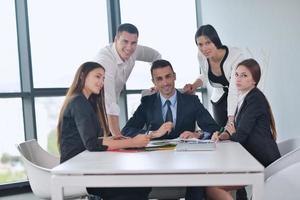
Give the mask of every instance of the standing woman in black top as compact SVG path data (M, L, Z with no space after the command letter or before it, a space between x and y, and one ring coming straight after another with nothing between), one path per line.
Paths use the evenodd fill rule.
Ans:
M199 27L195 35L195 41L198 48L198 58L200 69L200 76L191 84L186 84L184 87L184 92L189 93L194 93L198 87L202 87L209 81L213 89L211 97L214 119L220 126L224 127L228 120L232 122L237 103L237 93L234 81L234 74L237 64L243 60L243 55L241 50L235 47L228 47L223 45L214 27L210 24Z
M227 140L227 139L238 142L263 165L266 167L279 158L280 158L280 153L276 141L277 134L274 119L270 105L264 94L256 87L260 79L261 75L259 64L253 59L248 59L241 62L238 66L235 73L236 83L239 94L239 100L234 123L228 124L225 131L219 135L218 133L214 133L212 137L213 140ZM214 187L209 187L207 190L207 195L212 199L229 200L233 199L227 191L235 188L233 187L222 187L218 188Z
M80 66L76 73L74 80L68 91L63 105L60 114L57 128L58 136L58 141L61 157L60 161L63 162L86 150L91 151L102 151L130 147L145 147L149 141L149 138L143 134L129 139L116 140L106 137L110 135L108 127L107 118L105 109L103 85L105 76L105 69L97 63L93 62L86 62ZM87 188L88 193L101 196L105 200L115 200L119 199L128 200L146 200L150 191L150 188Z

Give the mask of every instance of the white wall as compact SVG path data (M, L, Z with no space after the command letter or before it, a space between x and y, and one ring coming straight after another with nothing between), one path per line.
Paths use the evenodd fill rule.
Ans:
M203 24L212 24L218 32L223 44L230 46L235 46L243 48L249 48L256 58L264 68L263 90L267 97L272 107L276 122L279 140L299 136L300 134L300 107L299 103L300 95L300 68L299 64L300 54L300 0L250 0L201 0Z

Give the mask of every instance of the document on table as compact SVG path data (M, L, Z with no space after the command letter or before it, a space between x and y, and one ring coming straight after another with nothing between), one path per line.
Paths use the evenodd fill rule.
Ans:
M176 151L211 151L216 149L216 143L210 140L198 140L200 141L195 141L181 142L176 145Z
M154 140L149 143L146 148L150 149L153 148L172 147L178 151L198 151L211 150L215 150L216 146L215 142L214 142L210 140L200 140L195 138L191 139L187 139L175 138L176 139L160 140Z

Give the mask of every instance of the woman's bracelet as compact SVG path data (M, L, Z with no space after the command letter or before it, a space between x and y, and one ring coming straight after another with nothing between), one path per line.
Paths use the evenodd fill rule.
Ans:
M229 131L225 129L225 131L224 132L228 134L229 137L231 137L231 135Z

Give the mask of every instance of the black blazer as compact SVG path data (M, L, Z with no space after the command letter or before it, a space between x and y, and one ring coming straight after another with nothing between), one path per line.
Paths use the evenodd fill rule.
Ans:
M179 137L180 134L185 131L195 131L195 124L196 122L201 129L206 132L212 133L219 130L220 128L216 123L209 113L204 107L196 95L191 95L183 94L177 91L177 109L176 126L170 134L162 136L162 137L158 139L170 139ZM141 99L141 103L133 115L122 130L123 134L131 137L136 135L139 133L144 133L148 130L153 131L159 129L164 122L162 115L162 111L161 100L158 92L150 96L146 96Z
M73 96L67 105L64 111L63 115L63 119L61 125L61 134L60 143L61 155L60 162L63 162L73 157L81 152L85 150L94 151L103 151L107 149L107 146L102 146L102 139L98 139L99 136L103 136L99 121L94 110L92 106L86 97L82 94L78 94Z
M230 139L238 142L242 144L246 150L250 153L261 163L266 167L280 157L280 153L276 142L272 137L271 133L270 122L269 106L267 100L262 92L258 88L254 88L247 94L242 105L238 114L237 115L235 125L236 129L236 133L233 133Z

